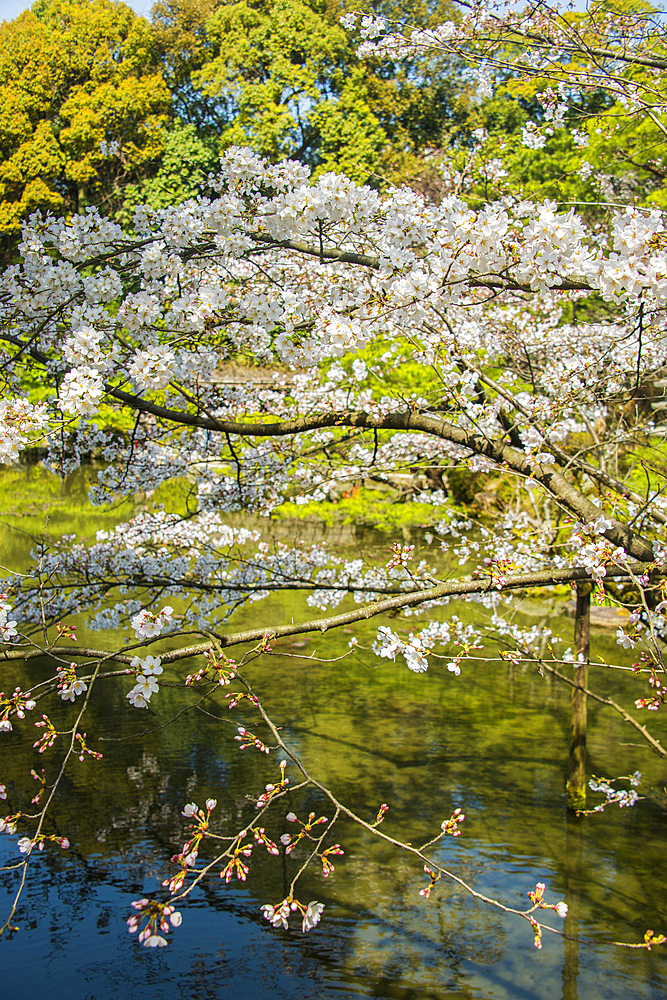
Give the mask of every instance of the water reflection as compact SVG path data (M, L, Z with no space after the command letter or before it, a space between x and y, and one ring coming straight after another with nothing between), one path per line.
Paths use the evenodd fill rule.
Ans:
M562 995L563 1000L579 1000L577 987L579 971L579 938L580 902L582 890L583 825L587 821L583 818L568 816L566 823L565 854L565 893L568 903L568 914L564 922L564 932L566 936L564 944L564 959L562 977L563 986Z
M125 932L130 900L157 892L188 832L181 811L185 802L217 797L216 830L228 834L255 814L249 799L276 777L277 761L238 747L232 727L193 709L162 729L186 703L182 689L163 685L149 712L128 712L125 695L130 685L122 678L100 685L85 728L97 738L105 760L76 762L53 814L54 830L72 838L72 852L46 851L35 859L36 871L16 918L21 930L2 944L5 995L41 996L47 983L51 998L258 998L492 998L496 1000L585 1000L665 997L667 986L666 954L627 952L588 943L592 937L639 941L647 927L667 929L664 811L658 800L583 820L568 819L564 804L570 693L530 668L501 664L465 665L460 679L435 666L421 676L362 651L336 664L318 664L282 654L317 650L333 657L345 651L350 635L338 634L297 647L287 642L252 664L247 673L292 747L322 781L371 820L381 802L390 802L386 831L415 843L437 832L441 821L460 805L467 814L463 836L438 848L438 859L480 891L520 906L537 881L546 881L549 899L565 899L571 908L565 925L552 913L547 918L568 937L546 936L543 951L536 953L527 924L482 907L457 888L440 883L428 901L418 896L425 879L419 865L348 824L336 830L345 851L331 880L309 873L300 897L326 903L323 923L310 934L274 931L261 919L260 905L282 899L303 853L279 860L255 851L245 887L212 878L182 907L184 919L168 949L147 953ZM590 770L609 776L640 769L656 789L666 784L665 765L631 743L623 723L602 706L590 706ZM0 743L0 781L11 772L10 795L17 798L30 783L32 728L27 722ZM255 624L300 612L283 594L273 604L250 610ZM616 675L590 679L627 704L627 680ZM212 715L250 723L250 715L229 713L221 693L208 708ZM312 791L303 794L297 811L323 810L323 801ZM71 524L91 524L75 490ZM286 827L283 808L266 825L275 840ZM15 838L0 837L2 861L16 858ZM32 661L27 669L33 682L46 675L47 665ZM58 727L73 709L64 704L49 713ZM10 687L18 675L16 666L3 666L3 686ZM598 649L610 656L614 645L598 634ZM47 772L58 758L54 750L42 759ZM355 630L363 645L370 640L371 628ZM464 606L460 616L479 614L479 608ZM185 671L173 671L165 681L181 679Z

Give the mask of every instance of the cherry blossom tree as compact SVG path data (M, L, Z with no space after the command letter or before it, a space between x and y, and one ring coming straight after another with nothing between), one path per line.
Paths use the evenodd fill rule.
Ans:
M527 919L540 948L543 926L533 914L546 906L565 916L565 903L546 903L541 882L524 912L481 896L434 860L430 848L447 835L459 836L462 812L447 817L433 839L417 848L384 833L385 803L372 823L320 782L284 739L244 669L280 636L327 631L388 613L424 616L414 624L380 624L372 652L416 670L443 669L460 685L490 641L504 659L537 663L576 691L570 802L582 811L586 696L610 705L663 758L667 751L628 708L589 689L586 616L591 590L628 608L627 624L618 630L619 651L638 648L636 710L658 709L665 698L663 653L667 506L660 394L666 367L667 235L659 209L620 208L591 229L573 209L514 198L476 210L453 195L434 205L406 187L381 194L329 173L312 183L307 168L293 162L271 163L238 147L224 157L214 197L157 212L140 207L128 232L92 210L68 220L34 216L23 231L19 260L0 279L3 399L0 405L0 456L13 463L27 445L48 439L50 469L64 476L91 452L102 464L89 498L94 505L156 489L176 478L191 483L187 514L154 508L85 545L70 537L37 553L32 573L6 576L0 616L5 661L50 656L57 669L50 681L3 696L0 729L7 732L50 696L72 703L72 729L62 734L43 713L36 750L63 746L57 779L45 786L35 814L15 810L1 822L8 833L21 827L24 883L31 854L49 840L48 808L73 756L97 756L81 727L88 703L104 685L131 674L128 711L150 709L167 668L187 697L213 697L234 683L229 702L255 712L255 727L238 726L239 747L280 754L279 775L256 796L256 821L222 838L208 826L216 801L184 806L192 830L166 883L166 901L138 899L128 927L147 947L161 947L182 918L175 906L211 873L246 880L252 850L281 851L261 823L305 784L321 790L333 817L288 813L295 827L282 845L288 854L302 841L327 875L341 849L329 833L344 816L423 863L431 889L443 877L453 879L484 902ZM390 484L406 483L411 502L436 513L433 533L457 574L423 561L414 566L412 546L394 542L385 565L345 558L321 544L269 544L257 528L239 526L238 512L268 516L285 502L329 504L354 483ZM514 592L565 584L577 587L577 637L574 651L546 627L520 628L506 611ZM233 611L283 590L304 592L315 618L233 631L226 623ZM265 904L263 915L275 928L297 915L305 932L320 922L322 903L298 901L295 888L303 866L284 900ZM490 489L491 502L476 508L455 495L454 478ZM76 645L71 617L81 612L101 637L97 646ZM453 597L477 603L481 624L465 623L446 608ZM595 784L609 804L634 805L638 793L621 794L605 781ZM131 644L120 650L104 643L105 631L124 628ZM288 763L298 771L298 784L289 784ZM170 648L147 648L169 635ZM641 448L641 476L631 455Z
M462 177L476 172L485 200L490 200L489 190L515 192L532 177L534 189L560 188L559 197L585 207L586 215L597 214L593 202L665 205L665 141L667 137L665 74L667 63L662 12L647 4L639 5L623 0L601 0L576 11L574 3L536 1L527 3L469 3L464 0L452 8L452 19L428 30L384 17L348 13L341 19L359 41L359 55L400 61L419 55L435 54L452 59L462 67L462 77L477 87L481 118L453 159L446 143L440 153L448 186L459 189ZM524 117L519 144L496 123L512 109ZM499 97L488 105L494 136L483 126L486 99Z
M340 20L351 30L358 30L361 37L360 54L402 59L416 51L445 52L466 63L483 96L491 95L498 82L510 76L549 84L542 105L551 128L561 127L569 112L587 114L580 102L583 95L603 92L609 100L588 113L613 129L620 114L618 105L639 119L649 119L663 137L666 133L664 72L667 66L662 12L648 4L639 5L618 0L600 0L577 12L574 4L533 0L528 5L456 1L453 19L431 29L416 28L387 18L349 13Z

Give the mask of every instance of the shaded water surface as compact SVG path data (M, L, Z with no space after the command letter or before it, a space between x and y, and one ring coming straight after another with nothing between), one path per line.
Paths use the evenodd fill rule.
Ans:
M161 894L160 882L175 871L169 857L183 846L189 825L180 813L186 802L217 798L213 829L224 834L238 830L256 814L249 799L278 777L278 755L238 749L233 724L257 728L254 716L240 707L229 713L222 690L207 706L210 716L192 709L164 728L195 696L174 685L193 665L169 672L149 711L127 710L128 677L97 685L84 728L105 759L75 761L55 806L51 830L71 839L70 852L48 849L33 857L32 873L15 921L20 929L0 943L3 966L0 996L68 998L103 1000L169 998L261 1000L280 998L486 998L514 1000L662 998L667 994L667 952L626 951L598 941L640 941L647 927L667 932L664 789L667 769L608 707L589 704L589 770L608 777L642 770L645 800L635 807L577 820L566 815L564 798L570 693L534 670L496 662L465 664L458 679L435 660L427 674L416 675L363 649L336 663L308 662L311 651L331 659L345 652L350 635L338 633L296 646L286 639L245 671L287 741L314 775L370 822L383 801L391 806L383 828L389 835L419 844L437 833L441 822L459 805L466 813L462 837L438 845L435 857L478 891L520 908L537 881L545 881L549 901L567 900L571 910L565 924L548 911L544 920L569 936L546 935L542 951L535 950L528 924L476 901L452 883L439 882L428 901L418 894L426 880L418 862L342 821L334 834L346 851L327 881L314 869L306 873L296 895L326 903L322 923L308 935L274 930L261 918L260 905L280 902L306 853L299 848L288 859L254 851L247 884L210 879L182 906L183 922L165 949L145 950L125 930L131 899ZM28 489L32 504L53 503L52 531L93 535L92 527L109 527L115 516L86 508L83 479L71 481L65 489L36 470L6 474L2 563L25 560L29 544L15 529L42 530L31 522L45 511L11 508L6 496ZM29 718L0 743L0 780L8 784L8 808L21 808L31 787L30 767L44 766L50 777L60 759L57 747L36 761L30 749L37 731ZM233 623L258 626L304 614L304 606L286 597L251 607ZM637 695L630 680L617 674L594 673L590 685L630 706ZM304 791L290 805L300 816L331 811L320 795ZM267 831L275 840L289 828L280 804L267 819ZM618 648L603 632L594 634L594 650L617 660ZM17 859L16 837L1 836L0 858L5 865ZM61 729L75 708L50 704L45 710ZM3 665L2 689L26 680L16 667ZM31 684L48 675L48 665L32 662L27 669ZM369 646L376 626L354 629L362 645ZM6 873L0 903L9 902L14 876ZM386 539L364 535L364 546L387 546ZM480 616L481 608L463 606L460 616ZM646 720L660 739L662 718ZM572 623L561 618L551 624L571 632Z

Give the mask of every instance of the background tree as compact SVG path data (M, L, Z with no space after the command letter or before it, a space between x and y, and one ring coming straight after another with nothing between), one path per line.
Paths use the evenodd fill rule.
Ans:
M169 97L156 57L150 26L124 5L104 0L41 0L14 21L0 25L0 138L2 161L0 172L0 228L7 247L19 232L21 223L33 210L80 211L88 204L97 204L111 214L121 203L123 185L140 177L160 155L163 147L161 131L167 120Z
M538 1L520 12L499 13L461 3L462 17L428 34L399 14L401 33L389 33L376 43L363 40L360 52L370 56L409 57L417 52L440 51L459 58L479 87L480 102L463 109L459 120L451 123L440 138L443 155L452 165L445 170L459 186L464 175L472 183L467 193L483 202L492 196L521 193L526 197L551 197L563 202L602 202L662 205L664 200L664 168L666 135L664 73L666 62L663 24L650 5L605 2L591 6L585 13L563 10ZM484 163L502 161L503 175L491 168L492 179Z
M246 144L274 160L287 155L320 170L342 170L360 182L383 183L383 174L396 177L406 156L431 144L461 99L460 88L449 70L448 60L428 58L394 63L386 59L369 63L359 60L339 23L340 5L319 2L277 3L196 4L186 3L157 4L153 14L176 109L182 120L219 139L221 152L233 143ZM442 13L416 7L410 12L425 23Z
M128 182L124 187L122 194L122 206L114 215L129 224L137 205L145 204L156 210L161 210L202 194L210 193L209 177L217 172L219 165L218 143L213 136L199 134L195 125L182 123L178 118L171 127L165 129L162 134L163 149L154 173L137 183Z
M108 215L129 219L135 205L143 201L156 209L206 191L206 181L221 151L241 140L276 161L286 154L322 171L342 170L358 181L383 186L403 176L421 149L438 142L444 124L461 112L467 98L450 71L449 58L361 61L339 23L339 6L319 3L229 4L184 1L156 4L151 25L114 0L42 0L15 21L3 24L4 51L0 74L3 102L0 138L4 144L0 215L7 249L17 237L21 221L36 209L68 213L95 203ZM409 8L421 24L430 22L441 12Z

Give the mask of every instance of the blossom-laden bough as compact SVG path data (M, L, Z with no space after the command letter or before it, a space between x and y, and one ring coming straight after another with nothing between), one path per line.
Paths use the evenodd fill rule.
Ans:
M548 904L543 900L545 885L537 885L537 895L529 893L532 906L527 910L516 909L484 895L442 865L430 852L448 836L459 837L465 816L458 807L449 818L443 819L439 833L419 848L393 837L382 828L390 806L382 803L373 822L355 813L309 772L300 757L286 743L241 670L259 656L266 655L266 642L261 642L236 665L235 676L244 689L235 696L233 708L241 702L243 694L258 716L258 724L264 726L273 742L270 747L256 740L255 747L268 755L272 750L287 755L279 762L279 779L266 785L254 801L255 817L240 830L222 834L215 829L214 818L217 800L208 798L203 809L194 802L187 803L181 812L190 829L181 851L171 859L177 870L162 882L169 895L166 901L144 898L132 902L135 913L127 919L128 929L147 948L167 946L166 933L182 924L182 914L175 906L185 900L204 879L216 873L227 884L233 879L244 882L248 879L253 851L263 847L270 856L280 857L282 851L263 825L277 813L297 831L278 838L287 857L300 848L299 866L290 883L288 895L279 903L262 905L261 914L276 928L288 928L291 916L298 913L303 933L312 930L321 920L325 905L317 901L302 904L295 895L297 884L312 864L319 864L326 879L336 871L332 858L346 854L341 844L328 842L337 823L346 819L423 863L431 883L418 894L427 898L440 878L450 879L480 901L527 920L534 931L536 947L542 931L553 932L554 928L538 922L533 915L537 908L554 910L562 919L568 914L566 903ZM18 838L17 847L26 860L5 870L22 869L22 877L11 912L2 929L9 929L24 885L33 848L43 849L45 841L53 841L63 848L69 848L68 838L40 833L49 808L78 742L85 749L85 735L78 731L92 688L119 674L115 671L103 671L99 659L72 730L60 733L51 728L54 743L57 737L70 738L57 778L47 785L45 773L37 777L42 788L32 801L37 804L48 787L48 799L38 814L18 812L2 820L4 832L15 835L18 825L36 824L36 833ZM334 809L333 818L311 812L302 820L292 808L284 815L284 803L298 798L307 789L316 790ZM208 679L192 684L182 683L184 689L196 687L199 705L219 694L219 684ZM58 673L35 694L39 700L57 692L62 696L62 683ZM293 784L286 772L289 764L295 766L299 780ZM59 649L55 643L48 651L57 659ZM193 654L188 649L180 651L186 660ZM207 849L214 857L204 860L201 855ZM0 796L6 799L6 788L1 786ZM39 753L45 749L37 742Z
M298 866L283 900L261 906L262 916L275 928L288 928L296 915L305 934L321 921L325 906L316 899L304 904L296 895L298 884L313 867L320 867L325 880L335 873L334 858L345 856L344 832L339 843L332 834L336 826L349 821L421 864L429 882L414 892L427 900L441 880L450 881L482 903L529 922L536 948L542 949L543 934L562 932L537 918L537 910L551 910L563 920L569 911L566 901L546 902L544 882L528 892L531 906L523 910L484 894L443 864L442 849L446 837L460 838L466 817L460 806L443 820L438 833L419 846L392 835L385 822L390 806L382 802L373 821L366 818L361 810L351 808L313 774L268 714L247 676L255 659L272 655L268 633L238 660L225 658L225 683L207 666L193 676L171 672L170 686L190 695L190 704L180 711L205 708L208 716L217 707L254 713L253 730L262 730L262 739L229 718L213 715L238 733L239 749L254 749L267 756L280 755L279 775L250 797L255 815L238 829L228 820L216 824L216 799L208 798L203 809L195 801L185 804L181 815L190 826L182 847L171 859L175 869L163 881L166 899L144 897L131 904L137 912L127 919L128 929L146 948L163 947L168 943L167 932L182 923L181 905L208 878L218 875L226 884L236 880L244 884L251 875L253 853L261 848L272 858L296 856ZM20 872L20 880L11 910L1 930L10 930L36 847L40 852L51 841L66 850L71 844L66 836L48 833L49 811L74 757L100 762L102 754L90 749L81 726L92 696L105 685L161 664L160 657L131 655L135 650L112 651L77 649L74 653L91 672L82 674L73 662L27 692L18 690L6 701L5 713L24 726L30 724L26 715L47 698L57 698L77 709L70 730L58 731L45 713L34 725L47 731L33 744L38 754L57 746L55 773L30 771L40 788L30 802L38 811L17 810L0 819L0 829L10 835L22 834L15 845L24 859L2 870ZM162 658L175 668L207 653L207 664L222 661L222 645L247 644L247 633L218 637L209 632L208 641L166 652ZM500 657L517 663L538 661L539 667L556 673L561 660L540 658L531 647L536 635L506 623L504 629L515 648ZM607 805L633 806L641 797L634 790L641 780L640 772L630 775L631 792L615 788L605 779L590 781L591 790L604 792L607 800L588 812L600 812ZM153 643L160 637L140 635L148 619L162 630L169 618L172 608L157 609L147 615L134 616L135 635L139 648ZM56 661L68 662L72 648L60 646L73 631L60 626L39 653ZM304 794L315 793L334 811L331 817L313 811L300 815ZM20 633L18 645L3 652L8 661L35 650L35 642ZM613 942L616 946L649 949L667 939L650 931L641 943ZM468 644L458 658L474 663L480 643ZM631 720L658 753L667 754L638 722ZM285 821L295 832L271 834L271 828ZM240 689L227 695L220 691L234 680ZM350 642L349 656L359 648L359 642ZM0 798L7 800L7 787L1 785ZM321 660L311 654L309 661L313 666ZM126 665L124 669L111 669L114 663ZM147 708L134 698L134 708ZM368 608L355 612L358 621ZM386 643L388 629L380 633Z
M288 745L250 684L244 667L281 637L326 632L386 614L404 618L380 625L372 652L420 673L442 660L447 683L461 684L491 638L501 662L531 663L612 708L663 758L662 743L624 707L571 674L589 655L561 647L546 623L530 629L517 623L511 609L512 593L586 583L629 613L617 634L619 648L640 650L635 672L651 686L634 704L655 712L664 703L667 497L664 480L664 389L667 373L667 233L660 210L624 206L590 225L570 207L511 198L476 209L454 195L435 205L406 187L381 193L328 173L313 181L300 163L272 164L244 148L224 154L215 198L194 200L157 213L140 206L127 230L91 209L68 220L33 216L24 228L19 260L0 277L0 460L13 463L27 446L48 444L47 467L64 477L92 453L99 466L90 497L96 505L158 490L177 479L186 494L177 512L157 504L85 545L73 537L36 543L31 571L7 575L0 601L0 657L13 662L47 656L55 663L54 677L0 696L0 732L8 734L48 697L68 703L72 726L61 731L43 711L34 752L60 754L30 812L17 807L2 820L3 831L21 834L20 886L4 929L10 927L34 852L61 834L48 833L49 810L69 768L100 757L81 723L101 685L131 678L127 710L148 712L165 684L181 684L189 705L211 700L234 682L228 708L259 713L232 728L240 750L293 762L301 777L291 785L284 769L258 796L255 822L220 834L210 825L216 802L185 807L192 834L176 856L166 901L139 899L129 927L156 948L180 918L174 906L210 874L245 881L253 851L281 852L268 820L287 800L296 831L282 849L309 852L284 899L264 905L268 922L284 927L297 912L305 932L319 923L323 904L296 899L296 883L312 863L329 876L344 845L329 835L344 818L413 857L429 878L425 897L444 876L484 902L528 920L539 946L544 928L533 914L545 906L564 916L563 903L546 904L540 882L523 912L479 894L427 852L462 823L460 811L445 819L438 835L418 849L389 835L383 826L386 804L371 823L318 780ZM270 535L258 527L288 502L333 507L360 487L420 506L436 556L415 563L411 545L393 544L384 563ZM302 591L321 617L229 631L232 613L281 591ZM71 617L82 612L91 630L135 630L124 649L78 645ZM327 812L302 813L296 796L305 786L322 796ZM472 624L445 610L453 598L476 603L480 621ZM640 114L663 115L646 88L636 96ZM464 51L476 65L488 38L467 38ZM521 25L514 19L501 43L513 45ZM409 629L404 620L420 613L428 619ZM251 643L237 663L227 651ZM571 86L585 88L594 80L578 75ZM214 858L201 862L203 846L214 846ZM662 938L652 934L637 946L649 948ZM191 660L185 679L171 673ZM552 63L538 72L569 73ZM239 528L237 512L254 515ZM662 70L654 53L647 68Z

